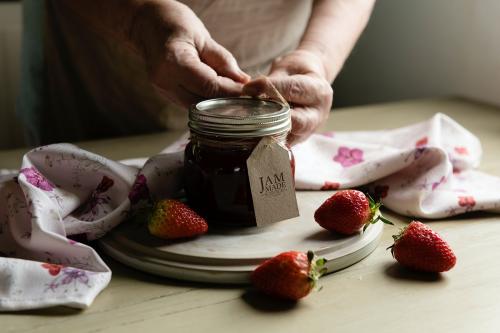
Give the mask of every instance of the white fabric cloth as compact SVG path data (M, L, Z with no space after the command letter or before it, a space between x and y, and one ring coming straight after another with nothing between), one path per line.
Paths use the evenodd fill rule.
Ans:
M479 165L482 153L481 143L475 136L445 114L436 114L433 118L421 123L397 129L384 131L327 133L323 135L314 135L308 140L294 148L294 152L298 160L296 168L296 185L298 189L321 189L350 188L368 184L368 189L374 197L380 197L386 207L405 216L429 218L443 218L474 210L492 210L500 213L500 178L492 176L476 170Z
M57 144L34 149L24 156L19 173L2 172L0 178L0 310L7 311L62 305L81 308L88 307L97 295L110 282L111 272L93 249L77 240L99 238L125 219L132 206L139 206L146 200L177 195L182 187L183 151L186 141L184 136L164 152L147 160L142 168L128 166L91 153L69 144ZM388 131L364 132L344 132L317 134L293 148L296 160L296 185L298 189L327 190L364 185L389 208L401 214L413 217L440 218L477 210L500 212L500 179L475 170L480 163L481 147L478 139L446 115L438 114L427 121L407 127Z

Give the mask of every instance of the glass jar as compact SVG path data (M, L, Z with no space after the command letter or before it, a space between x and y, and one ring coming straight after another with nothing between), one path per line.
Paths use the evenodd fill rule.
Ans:
M276 101L242 97L236 98L223 98L204 101L197 104L191 108L189 113L190 141L186 147L184 164L185 174L185 189L189 205L208 221L209 225L238 226L255 226L256 222L246 163L254 148L264 136L272 136L288 150L293 174L294 174L294 157L289 147L286 143L286 138L291 126L289 107Z

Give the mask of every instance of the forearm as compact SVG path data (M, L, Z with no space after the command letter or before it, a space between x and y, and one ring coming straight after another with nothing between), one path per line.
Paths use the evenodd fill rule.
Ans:
M366 25L369 19L375 0L315 0L311 16L306 30L300 42L298 49L305 50L313 53L319 58L322 63L324 71L323 75L329 82L333 81L339 72L348 56Z

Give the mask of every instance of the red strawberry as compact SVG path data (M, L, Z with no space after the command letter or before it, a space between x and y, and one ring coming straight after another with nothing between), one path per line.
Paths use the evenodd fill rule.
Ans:
M448 244L435 232L426 225L418 221L412 221L409 225L401 230L399 234L393 236L395 243L390 247L394 258L402 265L417 270L431 272L442 272L447 271L454 267L456 263L456 257Z
M326 259L323 258L315 260L313 251L310 251L306 254L302 252L293 251L285 252L265 261L252 272L251 279L255 287L264 293L279 298L295 301L306 296L315 287L316 283L320 276L327 272L325 267Z
M166 239L173 239L193 237L207 232L208 226L205 220L187 206L181 202L176 200L167 199L158 201L155 205L151 216L148 222L148 228L151 234L158 237Z
M342 190L334 194L323 203L316 211L314 215L315 221L324 228L341 234L350 235L356 233L364 226L364 231L370 223L375 223L380 220L388 224L394 224L381 216L379 209L382 204L376 203L362 192L355 190Z

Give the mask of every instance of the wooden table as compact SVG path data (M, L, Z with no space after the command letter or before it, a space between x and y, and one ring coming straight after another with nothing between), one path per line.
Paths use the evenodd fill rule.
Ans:
M429 221L432 227L447 239L454 249L458 258L457 266L450 272L437 276L418 275L400 269L385 248L390 245L394 228L385 228L380 246L366 259L346 269L322 278L323 290L312 294L294 306L262 297L247 287L214 286L175 281L148 275L126 267L104 256L113 271L112 281L88 310L80 311L61 307L0 315L0 332L209 332L441 332L500 332L500 216L491 214L474 213L464 216L438 221ZM366 130L399 127L429 118L436 112L446 113L469 129L482 140L484 152L481 170L500 176L500 109L458 99L411 101L335 110L325 128L336 130ZM81 143L81 147L114 159L152 155L174 139L179 133L170 133ZM0 152L0 168L15 168L19 166L23 150ZM388 216L402 225L406 219L387 212Z

